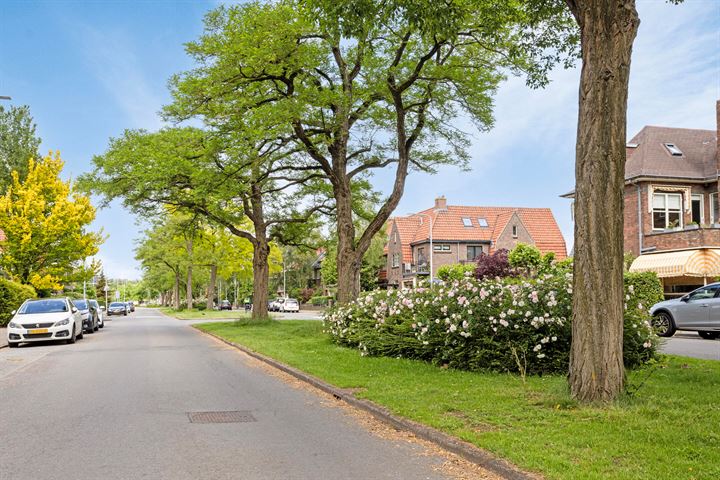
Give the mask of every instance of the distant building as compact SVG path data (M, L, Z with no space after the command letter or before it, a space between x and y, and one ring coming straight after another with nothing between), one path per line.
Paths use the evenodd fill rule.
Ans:
M434 207L409 216L391 218L388 223L388 242L386 246L387 265L383 275L390 287L415 286L418 278L430 275L430 255L432 254L433 277L441 266L450 264L472 262L482 253L492 253L500 249L511 249L520 242L536 246L543 253L553 252L559 260L567 257L565 241L550 209L540 208L448 206L445 197L435 199ZM430 247L430 227L432 223L432 253Z
M646 126L628 142L625 170L624 207L624 250L638 256L630 271L654 271L663 279L666 295L682 294L720 276L720 206L718 202L718 190L720 179L720 101L716 103L717 130L707 130ZM563 196L570 198L575 197L572 192Z

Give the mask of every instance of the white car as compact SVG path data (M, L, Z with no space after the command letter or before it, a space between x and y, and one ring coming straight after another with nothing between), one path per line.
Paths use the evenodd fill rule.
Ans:
M26 300L14 314L7 328L8 347L18 347L20 343L54 340L64 340L68 343L74 343L76 339L83 339L83 327L81 315L79 311L68 298L50 298L42 299Z
M282 304L281 308L283 312L294 312L296 313L300 311L299 304L299 302L295 299L291 298L287 298Z

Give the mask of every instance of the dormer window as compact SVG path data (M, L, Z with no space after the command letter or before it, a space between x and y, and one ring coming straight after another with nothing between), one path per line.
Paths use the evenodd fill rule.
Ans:
M463 225L466 227L473 227L471 218L463 217L465 218L462 218Z
M670 143L664 143L665 146L672 156L676 156L681 157L683 156L683 152L674 144Z
M478 218L477 220L480 227L484 227L482 228L488 227L488 223L486 219L487 218Z

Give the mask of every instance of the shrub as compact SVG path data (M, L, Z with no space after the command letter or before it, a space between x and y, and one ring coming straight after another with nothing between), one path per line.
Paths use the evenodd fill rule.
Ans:
M437 271L437 277L446 282L454 280L461 280L464 278L473 274L476 267L474 264L452 264L450 265L442 265Z
M508 259L508 251L505 249L500 249L492 254L482 253L478 256L477 263L475 270L475 277L481 280L486 278L505 277L513 275L513 270L510 266Z
M511 268L522 269L528 272L535 271L539 268L543 260L540 251L535 246L522 243L518 243L508 254L508 261Z
M305 304L314 296L315 292L315 290L311 288L306 288L301 290L297 298L300 302Z
M338 344L358 348L363 355L397 356L420 359L455 368L471 370L514 371L524 374L567 373L571 338L572 276L567 273L541 275L535 278L496 278L480 281L470 278L448 282L433 289L421 288L410 290L372 292L347 305L328 310L324 319L325 328ZM656 342L649 324L647 306L638 300L639 280L628 279L628 298L625 322L625 359L627 367L634 367L650 360L655 354Z
M314 296L316 297L311 297L309 301L310 301L311 305L316 306L327 306L332 298L331 296Z
M26 299L36 297L36 292L32 286L20 284L6 279L0 278L0 327L5 327L12 317L11 312L19 307Z

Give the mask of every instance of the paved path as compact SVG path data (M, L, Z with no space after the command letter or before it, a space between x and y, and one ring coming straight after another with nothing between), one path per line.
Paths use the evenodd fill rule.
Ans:
M71 345L44 345L0 350L0 476L1 480L86 479L195 479L447 479L437 468L444 460L409 442L382 438L370 432L342 408L305 389L292 387L259 367L237 351L195 331L187 323L154 314L151 310L139 309L133 315L107 321L105 329ZM249 423L204 424L190 423L187 411L245 411L257 420Z
M6 347L7 345L7 329L5 328L0 327L0 348Z

